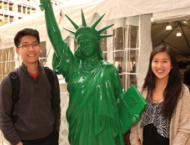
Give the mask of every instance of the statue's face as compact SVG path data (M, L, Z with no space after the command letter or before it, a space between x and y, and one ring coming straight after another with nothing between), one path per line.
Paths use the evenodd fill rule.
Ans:
M98 51L98 49L99 41L87 38L82 40L81 40L78 42L79 48L82 54L86 57L90 57L97 53Z

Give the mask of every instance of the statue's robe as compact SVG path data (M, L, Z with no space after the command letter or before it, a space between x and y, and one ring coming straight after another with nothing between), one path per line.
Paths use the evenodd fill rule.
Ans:
M67 83L67 87L69 94L69 106L66 113L67 118L69 125L69 141L71 145L125 145L124 141L124 137L122 133L119 118L117 104L117 100L119 96L124 90L122 86L118 72L116 68L111 64L103 60L99 61L99 63L90 71L84 70L82 60L72 54L67 44L65 44L62 56L63 57L59 58L54 54L53 59L53 67L56 72L63 75Z

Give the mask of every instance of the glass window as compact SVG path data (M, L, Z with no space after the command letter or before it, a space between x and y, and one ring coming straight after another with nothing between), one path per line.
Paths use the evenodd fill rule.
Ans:
M100 47L102 50L103 51L107 51L107 39L106 38L102 38L101 40L100 38ZM104 31L100 34L105 34L103 35L107 34L107 32L106 30Z
M4 20L2 19L4 19L3 14L0 14L0 22Z
M127 24L125 33L128 34L128 42L126 47L129 48L138 48L139 46L139 34L138 36L139 32L138 33L139 29L139 26L128 25ZM127 30L128 32L129 33L126 32Z
M105 52L103 52L102 56L104 60L108 61L106 60L108 60L107 57L107 53Z
M47 60L47 52L46 45L46 41L42 41L44 42L40 42L41 48L42 50L40 54L40 58L39 59L41 64L44 65L46 64Z
M126 81L126 76L128 75L124 74L120 74L120 76L119 74L120 78L123 88L126 90L127 86Z
M8 6L6 1L5 3L4 1L4 10L8 10L7 7Z
M14 16L10 16L10 22L13 22L14 20Z
M113 42L114 50L124 50L124 43L123 45L124 41L123 43L124 37L124 28L122 27L120 27L113 30Z
M139 51L138 50L138 49L134 50L128 50L127 53L127 72L130 73L137 73L138 58Z
M2 9L2 1L0 1L0 9Z
M117 69L119 73L126 72L126 55L125 51L118 51L120 52L115 52L113 53L114 59L114 64Z
M113 63L116 68L117 68L121 81L122 84L125 89L126 87L125 83L126 81L126 51L124 46L125 40L124 42L125 36L125 28L123 27L120 27L113 29Z
M32 14L35 14L36 13L36 9L34 8L32 8Z
M23 13L26 14L26 7L23 7Z
M138 65L139 45L139 18L140 17L136 16L137 17L123 18L123 20L117 19L119 20L115 20L115 25L119 27L113 29L113 50L109 49L109 54L106 57L106 53L103 54L103 57L106 58L112 56L110 57L114 60L112 62L117 69L121 80L121 82L125 90L127 90L132 84L136 86L137 88L137 81L138 69L137 71ZM111 51L112 54L110 54Z
M107 38L104 38L100 39L100 47L103 53L102 55L103 59L107 61ZM105 34L103 35L107 34L107 32L105 29L101 34Z
M21 13L21 5L18 5L18 13Z
M27 8L27 14L30 14L30 8Z
M11 3L9 3L9 11L13 11L13 4Z
M127 77L127 82L126 83L127 89L132 85L136 86L137 88L137 75L133 74L128 74Z
M1 49L0 50L0 57L1 55L0 60L0 81L1 81L3 77L9 73L9 72L14 70L15 68L14 52L14 48L12 46L11 48Z
M78 46L76 41L74 41L74 50L75 52Z
M137 16L133 17L131 17L126 19L125 34L125 47L127 55L126 56L126 72L127 76L126 77L126 81L125 83L127 87L126 89L128 89L132 84L136 86L137 88L137 81L138 69L137 71L138 65L139 47L139 17Z
M6 20L4 21L8 21L8 15L5 15L4 19Z

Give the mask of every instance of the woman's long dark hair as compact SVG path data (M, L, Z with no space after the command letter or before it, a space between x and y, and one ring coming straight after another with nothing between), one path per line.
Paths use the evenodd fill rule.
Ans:
M172 68L170 71L169 76L168 82L166 87L164 91L164 100L162 108L161 113L166 119L169 118L169 120L172 116L182 91L182 85L180 73L178 67L176 56L175 54L170 47L166 46L159 46L155 48L154 48L150 56L149 65L148 71L146 77L145 76L145 81L143 85L143 89L148 89L148 93L152 99L153 90L155 89L156 77L152 70L151 64L154 56L158 53L161 52L165 52L170 56Z

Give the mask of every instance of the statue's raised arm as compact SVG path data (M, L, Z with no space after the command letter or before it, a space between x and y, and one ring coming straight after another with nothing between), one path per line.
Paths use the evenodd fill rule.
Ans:
M62 74L65 78L67 82L69 78L71 73L73 70L74 61L74 57L67 43L63 41L60 30L57 24L53 11L52 5L50 0L40 0L41 4L40 5L41 10L44 10L45 12L45 17L47 32L50 40L53 46L55 52L54 53L52 62L53 68L57 74Z
M64 43L66 43L63 40L58 26L54 15L52 5L50 0L40 0L41 4L40 6L41 10L45 10L45 14L46 24L48 35L52 44L54 49L57 56L57 57L61 58L62 51Z

